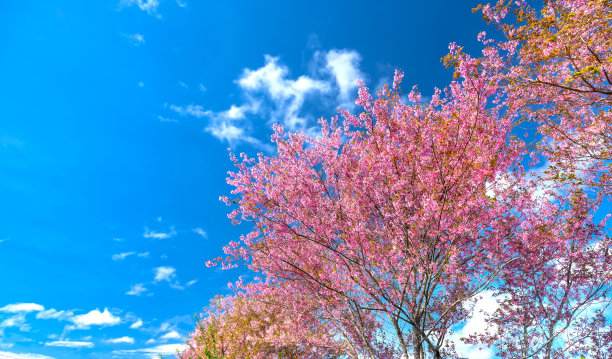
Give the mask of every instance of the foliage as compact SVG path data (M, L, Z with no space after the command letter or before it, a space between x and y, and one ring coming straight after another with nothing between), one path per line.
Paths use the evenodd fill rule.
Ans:
M610 112L612 101L612 2L608 0L566 0L546 1L539 11L522 1L517 2L502 0L492 7L488 5L482 7L483 17L497 24L507 38L501 43L484 40L493 49L517 48L517 55L511 59L505 72L508 114L516 120L535 121L539 126L538 130L543 137L537 147L550 163L546 173L548 179L593 187L597 201L612 194L612 177L610 173L612 166L612 116ZM513 14L516 22L506 21L509 14Z
M455 78L445 90L436 90L429 103L422 103L415 88L405 98L400 89L402 72L396 72L392 88L384 87L374 99L362 83L357 103L364 111L355 115L341 109L342 120L321 121L321 135L315 138L302 133L286 133L281 126L274 126L275 156L232 157L237 170L227 180L235 189L223 201L234 208L229 216L235 224L250 222L253 230L224 248L226 256L207 263L232 268L242 261L265 278L246 285L239 283L233 296L215 299L190 340L191 348L180 357L233 358L334 358L457 357L451 337L453 330L469 319L469 308L484 289L494 292L501 307L487 318L488 329L464 339L468 343L492 346L501 358L536 358L605 357L612 349L612 324L605 314L609 307L612 274L611 239L606 236L606 220L593 222L602 200L612 194L610 169L612 150L610 103L612 97L611 2L606 0L548 0L538 12L525 2L504 1L479 7L485 18L499 27L506 39L497 42L479 34L484 47L481 57L473 58L453 43L444 61L455 68ZM521 125L532 123L543 137L533 149L511 134ZM539 155L547 159L543 169L523 168L528 152L533 159L529 166L537 166Z
M307 339L285 334L298 330L293 317L305 317L307 313L298 313L279 305L278 296L282 295L281 291L266 287L264 292L259 292L255 283L242 288L246 290L233 296L215 297L211 302L188 341L189 348L180 355L182 359L202 358L211 359L242 359L275 358L279 359L318 358L335 359L336 348L320 338L329 338L324 331L325 327L320 321L312 321L307 334L316 337ZM306 325L307 320L303 318L298 324ZM291 304L289 300L282 303ZM307 332L304 327L301 332Z

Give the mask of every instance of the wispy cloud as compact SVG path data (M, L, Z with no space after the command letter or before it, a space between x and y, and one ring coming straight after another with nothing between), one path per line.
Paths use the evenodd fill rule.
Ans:
M196 105L190 104L192 105L182 106L170 105L169 108L173 111L177 113L182 116L192 116L198 118L210 116L214 114L212 111L206 110L200 105Z
M8 318L4 319L0 324L0 336L2 336L5 328L15 327L22 331L30 331L30 326L26 323L25 316L23 312Z
M167 108L182 116L208 119L205 131L222 141L231 145L245 143L268 150L271 148L252 135L255 127L252 118L266 119L265 124L280 123L287 129L292 131L309 130L314 123L314 118L303 113L304 106L308 100L327 105L333 103L333 112L339 104L346 108L353 106L352 98L356 95L356 79L363 79L364 75L360 70L361 55L353 50L340 50L334 49L326 52L320 51L315 52L308 74L292 76L288 67L281 63L280 58L268 55L264 55L264 66L255 69L245 68L242 73L235 82L244 101L233 104L226 110L214 111L195 104L183 105L167 105Z
M186 283L187 288L188 287L193 285L199 281L197 279L193 279L195 280L192 280Z
M186 344L179 343L175 344L167 344L159 345L154 347L146 348L131 350L121 350L113 351L114 354L130 354L141 353L145 355L149 358L157 358L160 354L164 354L169 355L176 354L177 351L183 351L187 348Z
M125 252L117 254L112 255L112 257L111 257L113 261L121 261L123 260L129 256L136 254L137 253L132 251L130 252Z
M159 7L160 1L158 0L120 0L120 7L129 7L135 5L141 10L146 12L150 15L157 15L157 17L161 17L157 13L157 8Z
M171 123L177 123L180 122L176 119L165 117L160 115L156 117L160 122Z
M43 345L48 346L61 347L82 348L90 348L94 347L94 343L86 341L77 341L62 340L58 341L47 342Z
M1 312L13 313L26 312L42 311L45 309L42 305L34 303L17 303L13 304L10 304L5 306L1 308L0 309Z
M184 0L176 0L177 5L182 8L183 8L187 7L188 3Z
M139 296L143 293L147 291L143 284L139 283L131 286L130 290L125 293L126 295Z
M70 329L88 329L91 325L102 326L113 326L119 324L121 320L120 317L113 315L106 307L102 313L99 309L93 310L85 314L79 315L74 316L71 320L76 326Z
M181 337L181 336L177 331L173 330L165 334L160 337L160 340L166 341L172 339L180 339Z
M64 311L66 310L56 311L58 310L52 308L48 310L42 311L36 314L36 318L38 319L42 319L46 320L50 319L63 320L70 320L73 316L74 315L73 311Z
M126 259L127 257L135 255L140 258L146 258L149 256L149 252L146 252L138 253L134 251L129 251L131 252L124 252L112 255L112 260L117 261L122 261Z
M203 230L204 229L198 227L193 229L193 232L199 235L204 238L208 238L207 232Z
M132 45L137 46L144 45L146 42L143 35L139 33L134 33L136 34L123 34L124 37L129 40L129 41Z
M141 327L142 327L143 323L144 322L140 319L138 319L138 320L131 324L130 327L132 329L137 329Z
M359 64L361 60L360 54L353 50L331 50L325 54L326 69L331 73L339 90L339 96L338 96L342 106L346 106L353 103L353 96L358 86L356 82L358 80L363 80L364 76L359 69Z
M265 55L265 66L255 70L245 69L241 77L237 80L237 84L245 91L251 93L261 93L269 97L273 102L276 108L273 112L273 121L281 121L288 129L295 130L305 129L306 125L306 120L299 113L307 94L315 92L325 92L329 91L329 86L328 82L316 80L308 76L303 75L294 80L289 78L289 70L286 66L279 64L279 58L267 55Z
M172 267L166 266L162 266L160 267L154 268L155 276L154 278L155 282L166 281L170 282L172 279L176 277L176 269Z
M134 344L135 341L134 338L128 336L124 336L122 337L105 340L105 342L115 344L119 344L123 343L128 344Z
M163 232L159 231L151 230L147 227L145 227L145 232L143 233L143 237L145 238L162 239L168 239L174 237L177 233L174 228L175 227L171 227L169 231Z
M0 351L0 358L7 359L53 359L55 358L49 356L37 354L27 353L17 353L2 351Z

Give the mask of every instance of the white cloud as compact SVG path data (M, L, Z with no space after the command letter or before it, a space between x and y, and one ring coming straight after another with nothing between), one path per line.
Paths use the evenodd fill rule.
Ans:
M138 320L130 325L131 330L132 329L136 329L140 328L143 324L143 321L140 319L138 319Z
M313 93L324 93L330 90L328 82L316 80L310 77L303 75L294 80L288 79L289 69L285 66L278 64L279 58L265 55L265 66L255 70L245 69L241 77L237 80L237 84L248 93L262 93L266 95L273 101L275 109L272 114L272 120L281 122L290 130L300 130L306 128L306 119L301 117L299 113L304 102L306 95Z
M127 295L139 296L147 290L143 285L144 284L139 283L139 284L132 285L129 291L124 294L128 294Z
M0 309L1 312L13 313L26 312L42 311L44 310L44 306L34 303L16 303L14 304L10 304L5 306L1 308Z
M30 327L26 322L25 318L25 314L23 312L3 320L0 324L0 336L2 336L5 328L14 327L19 328L20 331L29 331Z
M174 282L176 283L171 283L168 285L172 288L180 290L184 290L185 288L186 287L182 285L178 282Z
M112 255L112 260L117 261L121 261L125 259L127 257L135 254L137 252L130 251L132 252L125 252L117 254Z
M133 5L137 5L140 10L144 11L151 15L155 15L160 2L159 0L121 0L120 5L128 7Z
M166 232L160 232L152 230L151 230L147 227L145 227L145 231L143 235L144 238L163 239L168 239L174 237L177 233L173 227L170 228L170 231Z
M167 333L160 337L161 340L166 341L170 339L180 339L181 337L179 333L176 331L174 330Z
M157 282L162 281L168 281L168 282L176 276L175 272L176 272L175 268L167 266L163 266L155 268L154 267L155 274L155 278L153 279Z
M76 325L76 329L85 329L92 325L107 326L113 326L119 324L121 320L119 317L115 316L105 308L103 312L101 312L97 309L91 311L85 314L77 315L72 318L72 322Z
M210 111L199 105L190 104L185 106L167 105L170 110L182 116L190 116L209 119L204 130L223 142L227 142L231 145L238 143L245 143L270 151L271 147L251 135L255 126L250 119L253 115L266 120L266 125L279 122L289 131L311 131L310 117L303 114L303 107L307 100L312 99L325 106L334 103L333 110L339 105L346 107L352 106L352 97L357 87L356 80L364 77L359 68L361 57L355 50L331 50L327 52L316 52L309 74L305 74L295 77L291 75L288 67L280 63L280 58L268 55L264 55L264 66L254 69L246 68L235 82L239 88L243 102L231 105L228 109L220 111Z
M356 83L357 80L363 80L364 76L359 69L359 64L361 60L361 56L355 50L331 50L325 55L326 69L331 72L340 91L339 96L340 101L345 105L352 102L353 91L359 86Z
M223 116L229 119L242 119L245 117L245 113L246 113L251 110L251 106L244 105L240 106L237 106L232 104L229 110L225 111L223 114Z
M233 124L225 119L220 120L212 121L206 129L206 131L212 134L212 135L220 140L224 140L230 143L241 139L245 137L245 133L243 129Z
M201 83L199 85L199 90L202 92L206 92L207 88Z
M193 116L199 118L211 116L214 114L213 112L208 110L204 110L202 106L190 104L191 105L183 106L170 105L169 108L173 111L177 113L182 116L188 116L186 115Z
M118 344L123 343L127 344L131 344L135 343L134 338L128 336L124 336L122 337L105 340L105 342L109 343Z
M140 258L148 258L149 256L149 252L141 252L143 253L139 253L136 255Z
M73 311L56 311L58 310L52 308L48 310L42 311L36 314L36 318L39 319L51 319L64 320L68 320L73 317Z
M196 279L192 280L186 283L187 288L188 287L194 285L196 282L197 284L197 281L199 280Z
M3 351L0 351L0 358L7 359L53 359L55 358L49 356L37 354L27 353L15 353Z
M176 0L177 5L182 8L188 7L186 6L188 5L186 1L182 0Z
M244 119L247 113L252 113L257 111L257 102L241 105L242 106L231 105L229 110L216 113L209 110L204 110L202 106L193 104L185 106L170 105L169 109L183 116L192 116L198 118L208 117L209 121L208 126L204 129L220 140L229 142L230 143L238 141L257 142L255 139L245 135L243 124L237 121Z
M494 352L492 348L480 347L477 345L466 344L459 338L466 337L472 334L480 333L484 332L488 325L485 320L487 316L493 313L499 306L493 295L493 291L485 291L481 293L481 297L476 303L473 309L472 316L461 329L457 330L451 335L450 340L454 342L457 353L460 357L464 357L472 359L490 359L494 358Z
M47 342L43 345L48 346L62 347L81 348L91 348L95 346L92 342L82 341L75 341L59 340L61 341L57 341Z
M129 40L131 44L135 46L139 46L145 44L145 40L143 35L139 33L134 33L136 34L124 34L123 36Z
M157 358L159 354L165 354L167 355L176 354L177 351L183 351L187 348L187 344L178 343L176 344L164 344L149 348L138 349L134 350L121 350L113 351L114 354L128 354L141 353L145 354L149 358Z
M118 238L116 237L111 240L118 242L122 242L124 240L122 238Z
M208 237L207 232L203 230L204 229L198 227L193 229L193 232L199 235L204 238L206 238Z

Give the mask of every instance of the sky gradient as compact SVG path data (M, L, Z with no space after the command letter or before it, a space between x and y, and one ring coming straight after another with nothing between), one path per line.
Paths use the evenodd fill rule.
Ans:
M479 15L471 12L477 1L410 2L406 1L255 1L135 0L74 1L8 0L0 3L0 227L0 358L30 359L67 358L145 358L177 350L195 324L194 316L217 294L229 294L227 283L246 273L243 269L224 271L205 267L204 262L221 254L221 246L248 230L233 226L227 218L228 208L218 200L231 190L224 180L232 166L227 149L252 154L272 151L269 140L272 124L281 123L289 130L317 133L317 118L335 116L338 105L353 111L357 78L373 90L390 81L396 68L404 70L404 89L417 84L425 97L448 84L452 75L440 62L452 41L477 54L476 33L488 28Z

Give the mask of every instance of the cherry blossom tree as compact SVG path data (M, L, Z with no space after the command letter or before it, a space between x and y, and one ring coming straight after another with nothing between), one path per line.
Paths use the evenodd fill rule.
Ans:
M610 255L611 243L604 220L598 225L592 224L592 217L598 215L601 200L611 195L610 169L612 165L612 123L609 110L612 86L610 79L612 40L610 25L612 10L610 1L571 1L546 1L539 12L525 2L500 1L493 6L487 5L479 7L486 19L496 24L506 37L505 41L497 42L486 38L484 33L478 35L486 47L484 53L505 53L503 76L499 92L503 102L499 108L506 119L518 124L535 123L542 137L533 149L546 158L548 165L534 185L553 189L547 192L548 199L538 204L537 215L530 220L532 228L530 238L522 241L516 251L522 253L521 260L515 261L504 269L498 289L502 306L489 320L489 330L469 338L470 343L484 342L497 348L500 356L506 358L542 358L607 357L611 351L612 323L609 318L612 265ZM450 64L461 63L464 53L446 58ZM486 71L487 63L482 63L481 71Z
M239 283L240 289L235 294L223 297L219 296L214 298L201 316L196 329L190 336L187 349L179 355L181 359L244 359L264 359L269 358L284 359L311 358L332 359L337 358L340 350L345 350L341 343L332 339L326 324L319 316L312 315L317 312L310 299L293 292L284 290L278 286L255 284L243 286Z
M543 136L537 147L550 163L546 173L548 178L558 182L579 184L594 191L595 200L599 200L612 194L612 116L610 112L612 101L612 2L608 0L546 0L539 11L524 1L501 0L494 5L479 6L485 19L496 24L502 31L506 39L496 44L491 41L490 46L500 49L517 48L517 54L511 57L505 74L508 114L518 120L538 123L538 131Z
M488 330L465 339L468 343L490 345L503 358L535 358L606 357L612 348L612 325L606 315L610 302L612 272L611 243L605 222L593 222L602 200L612 194L610 169L612 151L610 104L612 89L610 0L548 0L539 12L522 1L503 1L479 7L486 19L499 26L506 38L496 42L481 32L482 56L474 58L452 43L445 64L455 66L455 80L443 91L437 89L428 103L422 103L415 88L405 97L400 89L402 73L397 71L392 88L384 87L374 99L362 83L356 103L364 110L356 115L340 109L341 119L321 120L321 136L285 132L282 126L275 126L272 140L277 148L276 156L231 156L237 169L227 180L234 188L232 196L221 199L234 208L229 216L235 224L250 223L253 230L224 248L226 255L207 263L232 268L242 262L264 279L241 287L234 296L218 299L193 335L189 355L209 355L221 358L262 357L312 358L337 355L352 358L457 358L449 334L469 318L468 307L484 289L497 293L501 308L487 318ZM534 123L543 138L532 149L513 136L519 124ZM540 178L522 166L529 149L534 159L543 154L549 164Z
M356 116L342 110L343 123L321 121L322 135L314 139L303 133L287 133L277 125L273 137L279 152L273 157L259 156L257 160L242 155L242 161L234 160L238 169L227 181L235 187L232 198L223 198L227 204L238 206L229 216L237 223L247 221L254 224L253 232L224 248L228 256L221 260L224 266L233 266L235 260L244 259L251 269L269 278L279 278L319 301L329 319L343 329L356 351L369 358L409 356L424 358L428 352L436 359L453 352L446 339L450 328L465 319L464 303L492 283L501 269L517 257L506 248L522 220L511 211L530 195L507 185L508 181L518 182L522 173L518 160L522 147L521 142L510 137L511 123L499 120L496 108L487 106L497 87L495 71L483 76L473 76L479 60L464 57L457 69L463 80L452 83L444 94L437 90L429 104L419 104L419 93L412 91L406 100L399 95L401 73L397 73L392 89L384 88L374 100L363 85L357 103L366 111ZM384 334L388 344L378 341ZM495 198L486 194L493 189Z
M612 324L605 314L612 306L610 282L612 278L611 238L601 235L605 228L605 220L596 225L591 220L588 202L584 193L577 191L567 200L560 197L540 201L536 214L530 221L530 230L521 240L514 243L513 251L520 254L519 259L506 266L500 276L499 284L494 287L501 307L489 317L487 330L467 338L467 342L473 344L485 343L496 348L501 358L602 358L611 352Z

